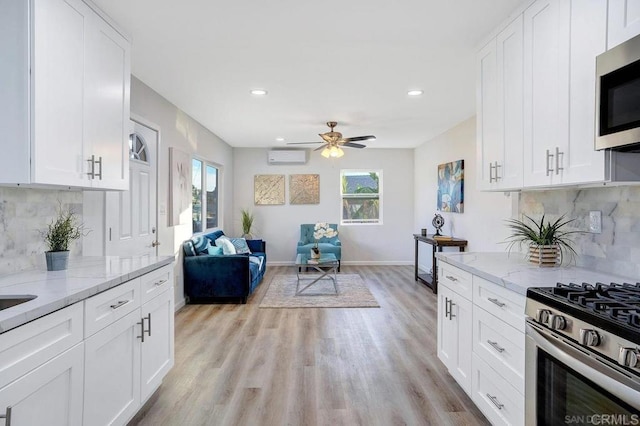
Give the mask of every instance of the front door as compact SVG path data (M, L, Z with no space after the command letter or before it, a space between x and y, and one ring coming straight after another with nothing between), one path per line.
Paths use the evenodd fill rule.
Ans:
M132 120L130 137L129 141L130 153L129 169L130 175L130 187L128 191L120 192L108 192L106 196L106 219L107 223L106 250L107 255L129 256L138 255L156 255L158 242L157 227L157 169L158 131L137 121Z

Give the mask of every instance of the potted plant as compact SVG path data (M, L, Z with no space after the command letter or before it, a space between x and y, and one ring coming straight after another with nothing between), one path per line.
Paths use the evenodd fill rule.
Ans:
M49 224L47 230L42 233L49 250L45 252L47 270L54 271L67 269L70 243L79 238L83 235L83 224L79 222L75 213L70 209L64 209L60 206L57 213L57 217L52 220Z
M241 221L243 232L243 237L246 239L253 239L254 237L251 231L252 226L254 221L254 215L250 211L246 209L241 209Z
M311 258L316 259L320 258L320 250L318 246L318 243L321 238L332 238L338 235L338 230L334 229L326 222L316 223L314 227L314 235L315 243L311 250Z
M583 231L573 230L568 230L566 227L576 219L565 219L565 215L560 216L555 222L545 221L545 215L543 215L539 222L528 216L524 215L527 221L515 219L511 219L507 220L507 225L512 231L511 235L507 238L509 252L517 243L519 247L525 244L528 248L528 258L530 263L543 267L552 267L562 263L568 254L570 258L578 255L572 246L571 235L583 233Z

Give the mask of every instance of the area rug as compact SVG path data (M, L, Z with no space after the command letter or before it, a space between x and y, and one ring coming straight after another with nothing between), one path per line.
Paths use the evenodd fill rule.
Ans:
M307 289L303 295L295 296L297 279L295 275L275 275L270 283L266 293L258 307L263 308L303 308L307 307L326 308L381 307L358 274L337 274L337 281L338 295L335 294L332 280L323 279ZM301 286L310 281L302 281Z

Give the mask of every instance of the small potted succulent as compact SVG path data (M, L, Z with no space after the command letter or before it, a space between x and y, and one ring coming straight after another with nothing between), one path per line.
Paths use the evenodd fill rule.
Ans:
M49 250L45 252L47 270L52 271L63 270L67 269L69 254L69 245L75 240L79 239L83 234L84 229L83 224L79 222L75 213L70 209L63 209L60 204L56 217L48 224L47 230L43 231L43 236Z
M511 229L512 233L507 239L509 252L516 244L520 246L525 245L528 247L528 258L530 263L543 267L552 267L562 263L566 257L573 258L578 255L572 246L572 241L569 236L585 233L583 231L575 230L568 230L566 226L575 221L575 219L565 219L565 215L560 216L553 224L548 219L545 225L545 214L538 222L525 214L524 216L528 221L513 219L507 220L507 226Z

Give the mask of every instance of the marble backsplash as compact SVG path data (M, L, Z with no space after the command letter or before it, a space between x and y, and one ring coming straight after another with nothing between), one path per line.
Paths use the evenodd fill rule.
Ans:
M0 275L23 270L38 268L45 268L44 252L46 247L41 233L56 215L60 203L63 208L72 208L82 222L82 192L78 191L53 190L49 189L31 189L7 187L0 187ZM82 252L81 239L75 241L72 246L70 256L80 256Z
M553 220L564 214L569 218L577 219L573 223L578 230L589 231L589 211L600 211L602 218L602 230L600 234L587 233L578 235L573 239L575 243L574 247L578 255L575 263L579 266L607 273L614 273L634 278L640 282L640 186L622 186L582 189L558 189L550 191L530 191L521 193L519 207L520 215L525 214L531 217L538 218L543 214Z

